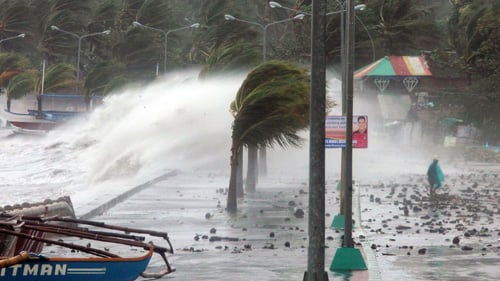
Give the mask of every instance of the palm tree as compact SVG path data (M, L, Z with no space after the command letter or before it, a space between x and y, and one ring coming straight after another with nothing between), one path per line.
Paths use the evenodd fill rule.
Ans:
M36 33L39 38L39 50L43 58L47 59L51 62L59 62L76 63L78 39L68 34L51 30L51 26L56 26L63 30L80 35L95 31L87 29L92 13L91 5L94 1L51 0L50 0L31 1L31 8L37 16L34 17L38 29ZM90 37L82 42L82 65L84 65L86 56L85 52L87 44L102 39L94 37Z
M38 111L42 111L41 94L44 92L56 92L75 87L78 83L75 78L74 73L74 66L67 64L56 64L51 66L45 71L44 75L38 70L32 69L15 76L10 80L6 90L7 101L7 105L10 109L10 100L20 98L30 93L34 93L37 100Z
M6 107L7 111L10 111L11 105L12 100L19 99L21 98L30 92L32 92L36 81L36 74L37 76L36 70L30 70L16 75L10 79L8 84L6 88Z
M418 53L422 50L429 50L436 46L436 42L441 38L441 34L437 28L432 6L424 6L416 4L412 1L402 0L377 0L370 3L369 8L377 13L377 34L382 42L382 46L385 54L398 55L405 55Z
M23 87L30 87L26 90L32 89L33 85L28 83L28 84L23 83L19 84L15 81L11 84L11 88L9 88L10 81L15 79L19 81L23 80L21 77L15 78L21 74L28 76L33 76L29 73L25 73L27 69L31 69L31 64L29 60L25 57L20 54L16 53L0 53L0 87L5 88L6 90L6 101L7 111L11 111L10 110L11 103L13 99L17 99L22 97L26 91ZM13 89L15 86L16 90Z
M443 101L461 105L464 109L464 119L482 129L484 140L490 142L499 139L498 128L499 110L498 106L500 98L499 84L500 78L500 66L498 62L500 58L500 52L498 48L498 39L500 35L500 21L497 15L500 10L500 3L494 0L476 1L458 1L453 1L453 13L449 21L449 43L453 52L438 52L432 59L438 59L436 65L454 73L460 71L465 73L469 88L459 90L460 95L452 94L448 96L450 100ZM443 55L452 53L447 57Z
M229 22L224 19L224 14L231 14L236 16L242 12L242 6L235 3L235 1L221 0L215 0L211 1L202 1L199 12L200 22L202 25L199 32L195 34L192 55L194 61L205 64L201 74L203 76L226 71L243 70L247 71L252 68L257 66L262 61L261 48L254 42L260 42L260 37L257 31L247 24L243 24L238 22ZM246 14L253 14L249 10ZM245 49L245 53L240 51ZM252 9L251 5L248 9Z
M29 60L25 57L18 53L0 53L0 88L6 88L11 78L23 72L27 69L31 69L31 64Z
M30 32L34 26L29 7L28 1L24 0L17 1L0 1L0 23L0 39L7 37L15 36L24 33L28 36L23 39L11 40L1 43L1 49L6 50L27 51L31 51L28 37L30 37Z
M231 155L231 172L227 204L227 210L234 213L237 209L237 185L236 185L239 155L242 146L270 146L277 144L283 147L290 145L300 146L301 139L296 133L308 126L309 96L309 76L304 69L288 62L278 61L269 61L259 66L249 73L238 92L232 106L235 113L235 117L233 125Z
M450 44L466 67L470 80L475 73L481 71L483 75L489 75L498 72L498 63L493 62L500 56L498 50L499 22L497 14L500 9L500 2L492 0L486 0L484 1L467 2L461 3L459 0L454 6L454 12L449 21L449 40Z
M85 88L85 95L89 98L93 95L103 95L108 94L110 90L114 89L116 85L110 88L111 81L115 81L113 84L117 83L115 78L120 77L125 78L125 65L111 61L106 61L108 62L103 62L95 66L92 70L86 77L84 86ZM121 80L124 81L129 79Z

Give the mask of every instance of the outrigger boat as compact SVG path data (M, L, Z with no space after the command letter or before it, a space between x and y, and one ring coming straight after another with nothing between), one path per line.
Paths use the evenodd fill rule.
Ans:
M39 100L40 104L39 109L26 109L28 112L16 112L5 109L0 112L0 117L6 120L8 124L22 132L34 132L38 131L45 132L53 130L69 121L87 114L98 105L102 103L102 97L98 96L87 97L83 95L69 94L41 94Z
M23 240L36 242L37 247L31 248L25 242L26 248L15 255L0 258L0 280L45 281L134 281L140 276L146 278L159 278L175 271L170 265L166 256L167 252L173 254L173 249L167 233L105 224L101 222L54 216L50 217L30 216L12 216L3 212L0 216L0 234L13 236ZM70 257L60 254L56 257L52 257L40 250L39 244L50 245L55 245L66 248L72 252ZM132 257L123 257L111 251L117 245L125 245L144 250L144 254ZM159 255L165 264L165 268L155 273L145 272L154 253ZM158 246L151 242L145 243L143 233L153 239L166 241L167 247ZM91 239L100 245L112 245L100 249L90 243ZM69 237L78 242L62 242ZM34 231L45 235L32 235ZM80 256L74 257L76 251ZM85 246L79 243L87 243Z

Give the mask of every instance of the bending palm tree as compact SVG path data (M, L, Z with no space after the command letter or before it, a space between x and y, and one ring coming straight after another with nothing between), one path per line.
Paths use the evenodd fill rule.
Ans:
M73 87L77 84L74 74L74 67L68 64L56 64L49 67L45 73L45 75L41 75L40 71L33 69L17 75L10 79L6 92L8 108L9 107L11 99L18 99L30 93L34 93L37 99L38 111L42 111L41 99L41 95L44 90L55 92Z
M290 145L300 146L301 138L297 135L298 131L307 127L309 118L309 76L305 70L288 62L270 61L258 67L249 74L241 86L231 107L235 117L233 125L231 156L231 172L227 204L227 210L234 213L237 209L237 196L236 187L239 154L242 146L270 146L277 144L283 147Z

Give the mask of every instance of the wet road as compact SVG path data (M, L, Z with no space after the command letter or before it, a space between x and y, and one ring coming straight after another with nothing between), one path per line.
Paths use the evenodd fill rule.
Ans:
M215 179L211 182L204 180L193 184L193 179L184 179L177 177L158 183L140 192L94 219L108 223L168 232L176 252L168 258L172 266L176 268L175 272L163 278L177 280L271 280L275 281L286 280L301 280L307 265L307 219L294 217L294 211L298 208L303 208L308 199L308 195L300 190L304 188L303 184L292 187L286 183L276 186L264 186L255 194L246 196L239 206L240 212L235 216L230 216L224 211L226 195L223 190L226 185L221 179ZM328 269L338 242L339 234L332 230L326 230L330 236L325 262ZM161 260L155 260L150 264L153 269L161 264ZM209 241L213 236L222 237L221 241ZM326 226L330 224L332 218L327 218ZM200 238L197 242L195 236Z
M307 206L308 198L306 181L298 179L275 179L271 182L263 182L255 194L247 194L244 200L239 202L239 213L235 216L230 216L224 211L226 196L224 189L227 185L225 177L204 177L196 178L179 175L155 183L139 192L93 219L113 224L168 232L176 252L168 258L176 271L162 279L167 280L247 280L270 281L301 280L307 267ZM340 237L343 231L336 231L329 228L332 220L338 209L338 193L335 182L327 185L326 204L328 213L325 218L327 245L325 256L325 268L331 280L412 280L471 280L494 281L499 275L500 249L497 237L486 237L487 241L481 238L463 242L474 250L466 251L451 246L449 240L455 233L444 234L415 231L417 224L422 222L421 214L403 217L400 207L393 204L393 200L383 199L380 204L374 204L369 198L370 193L380 198L389 191L360 183L354 194L360 192L359 201L354 200L354 218L361 216L363 228L355 227L353 237L364 245L363 250L369 257L369 270L343 275L329 271L330 264L340 243ZM401 223L413 226L412 231L392 232ZM386 218L387 226L383 233L372 230ZM159 269L163 261L156 259L150 263L152 270ZM298 208L306 212L303 219L294 215ZM491 225L492 230L499 227L496 218ZM369 247L374 244L379 246L373 252ZM218 241L210 241L210 237L220 237ZM427 249L425 254L417 254L423 248ZM360 235L367 236L363 240Z

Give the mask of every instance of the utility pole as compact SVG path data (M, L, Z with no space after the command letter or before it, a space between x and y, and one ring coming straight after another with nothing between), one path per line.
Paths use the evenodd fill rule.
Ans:
M346 109L346 137L345 158L346 168L345 175L344 206L345 224L344 243L345 247L353 248L352 235L352 192L353 188L352 183L352 143L353 121L353 83L354 61L354 27L355 23L354 6L354 0L348 0L345 31L346 40L345 41L346 45L345 52L347 61L345 65L345 79L346 83L345 87L347 100Z
M353 102L353 85L354 63L354 26L355 22L354 7L354 0L346 0L345 52L346 57L345 72L345 79L346 83L345 88L347 100L346 107L346 136L345 159L345 188L344 199L345 208L344 213L345 217L344 240L343 247L337 249L335 256L329 269L335 271L358 270L366 270L367 268L362 255L359 249L355 248L352 238L352 194L353 190L352 181L352 156Z
M309 173L309 209L308 232L309 236L308 259L308 267L303 279L305 281L324 281L328 280L328 276L324 269L325 257L325 146L325 115L326 93L326 64L325 60L326 22L326 18L327 0L312 0L311 49L311 79L310 102L310 132Z

